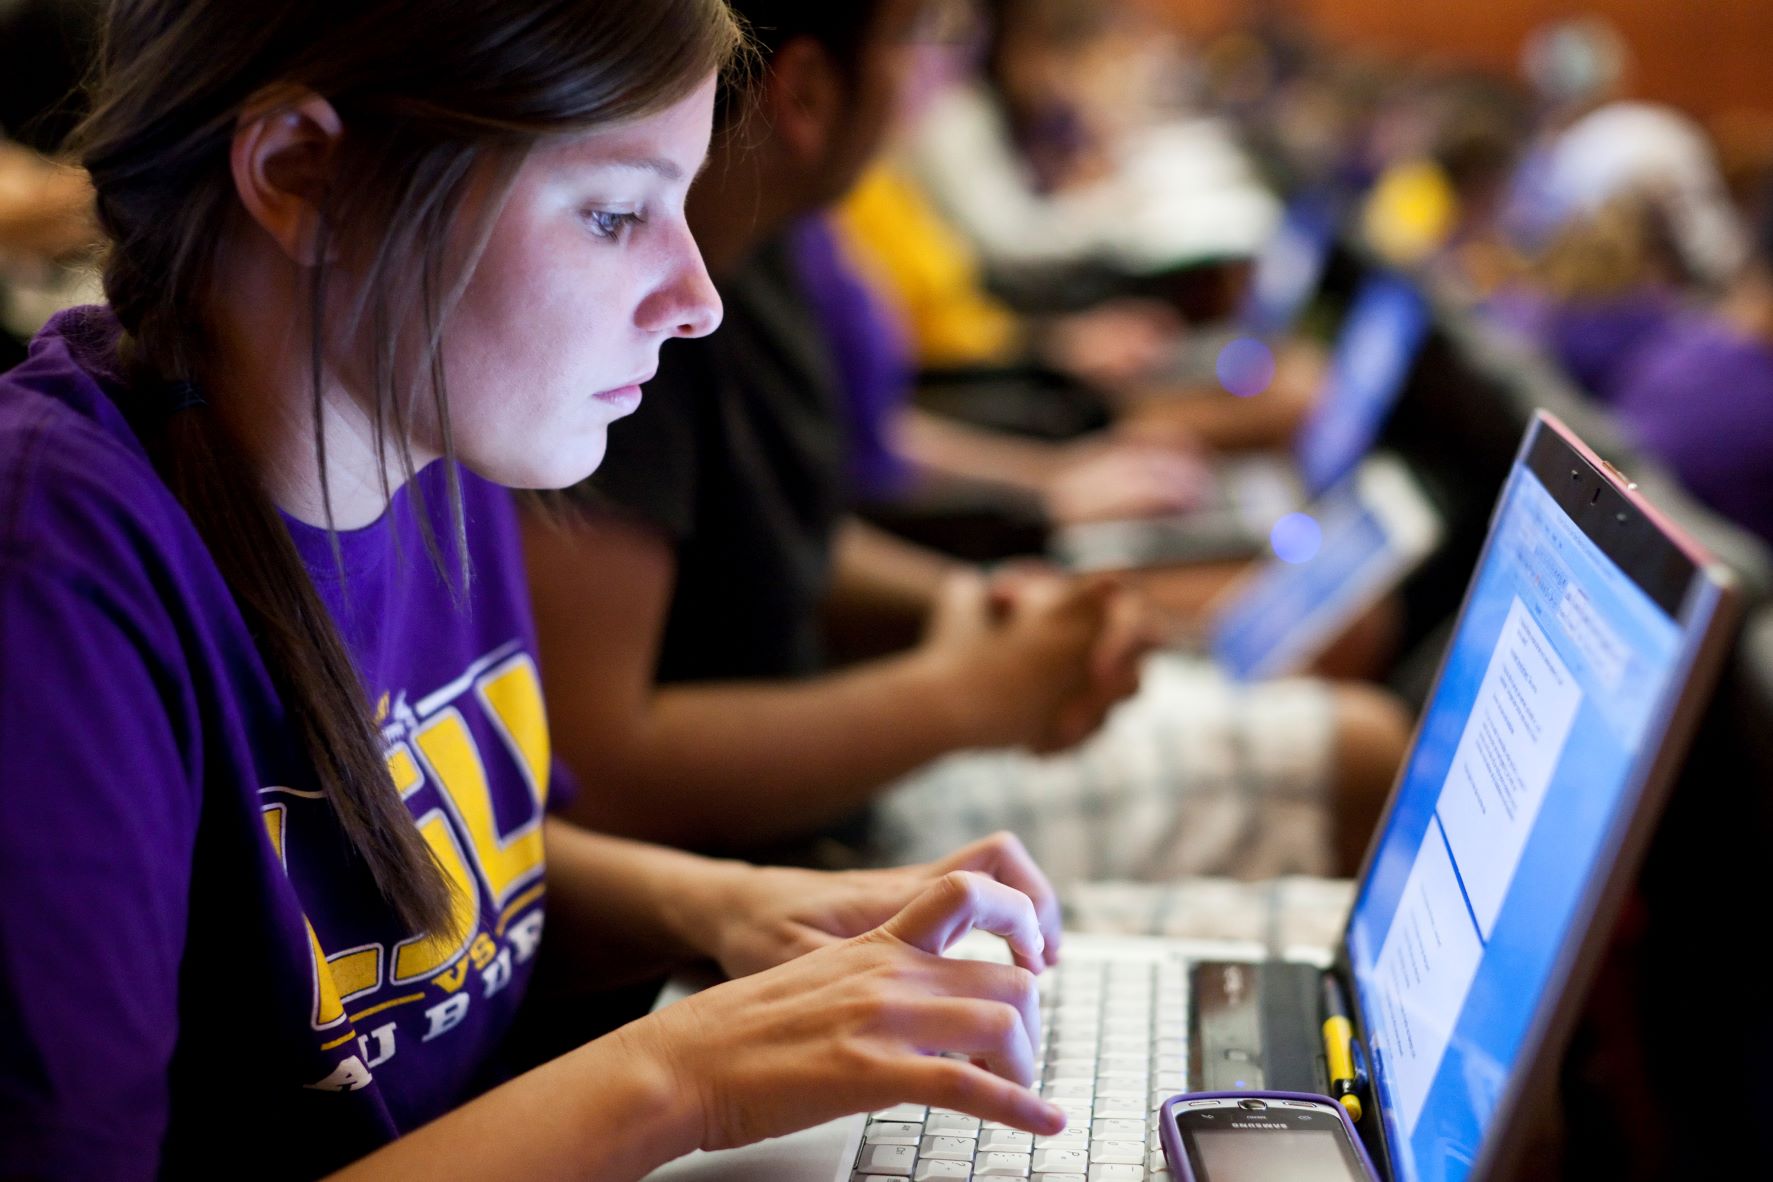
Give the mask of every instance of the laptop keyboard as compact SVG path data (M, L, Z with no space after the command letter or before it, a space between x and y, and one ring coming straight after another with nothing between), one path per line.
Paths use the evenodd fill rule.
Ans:
M1166 1098L1187 1089L1189 967L1180 960L1149 961L1069 959L1040 977L1042 1032L1040 1093L1066 1111L1070 1123L1060 1135L1041 1137L949 1110L903 1105L870 1114L852 1182L915 1182L1007 1178L1049 1182L1171 1182L1157 1132L1157 1110Z

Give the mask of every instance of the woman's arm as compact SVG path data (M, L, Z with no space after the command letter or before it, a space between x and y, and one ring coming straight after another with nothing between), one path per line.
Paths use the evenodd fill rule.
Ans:
M1064 1114L1031 1092L1040 1021L1033 974L1045 962L1045 943L1034 907L1024 894L978 875L958 872L943 877L879 929L807 954L777 968L699 993L513 1080L334 1175L339 1181L408 1176L636 1179L653 1167L696 1148L726 1149L843 1116L906 1101L948 1107L1045 1135L1064 1127ZM1005 936L1018 963L1010 966L946 959L939 954L974 926ZM937 1057L932 1051L958 1051L964 1058Z
M552 732L560 752L585 783L571 818L598 831L703 848L735 847L799 834L852 812L892 779L947 752L973 746L1036 745L1049 742L1062 705L1088 687L1093 647L1107 619L1111 587L1075 584L1004 606L975 577L948 584L925 642L908 653L810 680L655 687L652 679L675 575L674 555L662 533L603 514L562 520L532 514L524 531Z

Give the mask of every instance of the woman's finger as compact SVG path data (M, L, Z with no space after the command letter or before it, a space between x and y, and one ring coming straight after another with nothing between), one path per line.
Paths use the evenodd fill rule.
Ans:
M944 996L995 1003L1009 1007L1019 1015L1030 1048L1039 1047L1041 1025L1039 995L1033 974L1021 967L974 960L954 959L943 961L929 983L931 992Z
M904 1028L893 1033L923 1054L959 1054L977 1062L996 1075L1027 1088L1037 1081L1036 1047L1021 1012L1014 1005L969 997L935 997L928 998L900 1013Z
M1034 907L1045 943L1044 959L1047 964L1056 964L1061 940L1061 909L1058 897L1051 884L1019 838L1006 830L969 844L931 866L938 874L954 870L971 870L986 874L1028 896Z
M962 1060L933 1057L921 1057L900 1066L898 1082L908 1101L960 1111L987 1121L995 1121L1042 1136L1056 1135L1067 1125L1064 1111L1031 1091Z
M1003 937L1009 945L1017 964L1033 972L1044 966L1045 939L1031 899L1021 892L975 872L955 871L944 875L878 930L932 954L940 955L974 927Z

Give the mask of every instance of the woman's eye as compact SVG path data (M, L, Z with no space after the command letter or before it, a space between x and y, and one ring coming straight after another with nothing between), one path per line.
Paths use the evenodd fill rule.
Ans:
M596 236L613 241L618 241L626 237L632 228L641 224L643 220L640 215L630 212L615 212L603 210L586 210L583 216L586 222Z

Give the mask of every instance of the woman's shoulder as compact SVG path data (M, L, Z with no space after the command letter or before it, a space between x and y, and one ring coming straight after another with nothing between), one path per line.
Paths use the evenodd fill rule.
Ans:
M116 400L122 391L117 378L103 366L102 344L110 318L100 309L79 309L56 318L34 342L26 361L0 376L0 566L116 568L123 554L182 559L189 553L188 522L157 473Z

